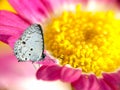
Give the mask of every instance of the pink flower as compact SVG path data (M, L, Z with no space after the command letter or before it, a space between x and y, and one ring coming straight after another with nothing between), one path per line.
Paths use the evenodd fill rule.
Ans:
M47 24L47 19L52 20L49 18L51 18L56 15L56 16L65 10L68 11L74 11L75 8L80 2L83 6L83 8L87 9L86 12L93 10L94 11L101 10L101 6L103 6L102 9L106 9L106 10L111 7L114 7L116 3L113 2L115 1L109 0L103 0L99 1L95 0L91 1L87 0L30 0L32 1L24 0L9 0L10 4L13 6L17 13L13 13L8 11L1 10L0 13L0 40L9 45L10 45L12 49L14 46L14 44L22 34L24 30L32 24L37 23L42 25L43 26ZM40 80L48 80L46 81L60 80L64 82L71 83L72 87L73 85L74 90L119 90L120 88L120 71L107 73L104 72L101 76L103 76L101 78L97 77L95 74L91 74L86 71L89 74L84 73L86 68L82 67L82 66L76 69L76 68L69 67L65 64L66 65L61 64L61 66L59 65L58 64L56 59L54 59L53 60L54 54L52 58L51 55L46 52L48 52L46 48L45 52L46 54L45 60L40 62L41 66L38 70L36 74L37 79ZM91 35L86 35L87 34L91 33L92 32L86 33L88 32L85 33L86 37L88 38L86 39L93 37L93 34L91 34L92 36L91 37L87 37ZM70 45L68 41L66 41L66 45ZM74 57L71 57L73 62L74 59L75 61ZM97 67L98 68L101 68L96 66L96 67L93 67L93 69ZM109 4L109 6L106 7L107 4ZM95 32L96 34L100 34L97 32ZM72 36L76 37L78 36L74 35ZM86 22L85 19L82 21ZM105 69L107 68L103 65ZM100 13L101 17L103 16ZM116 40L116 37L113 38ZM97 49L95 46L94 49ZM104 41L104 39L100 41ZM72 50L75 48L76 48L75 46ZM71 19L70 17L68 20ZM80 20L79 23L77 24L80 24ZM84 43L81 44L85 45ZM65 54L68 53L67 51ZM107 59L106 56L105 59ZM76 27L72 28L73 29ZM56 52L57 53L60 51Z

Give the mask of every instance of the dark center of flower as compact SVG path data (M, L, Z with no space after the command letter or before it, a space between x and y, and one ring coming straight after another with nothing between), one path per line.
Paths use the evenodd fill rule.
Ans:
M95 12L83 11L81 10L79 5L78 5L75 12L70 12L64 11L62 14L62 15L52 18L50 22L45 26L45 36L44 34L45 40L45 44L46 48L50 53L53 57L57 58L60 64L63 65L69 64L71 66L75 68L81 68L84 73L94 73L98 76L101 75L102 72L110 72L114 71L118 69L120 65L120 20L116 19L113 11L101 12L103 11Z

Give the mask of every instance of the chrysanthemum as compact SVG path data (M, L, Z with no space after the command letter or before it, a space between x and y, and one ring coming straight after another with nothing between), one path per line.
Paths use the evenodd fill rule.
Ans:
M26 0L9 0L10 4L13 6L17 13L14 13L6 11L0 11L0 40L8 44L13 48L16 41L22 35L23 31L33 23L37 23L42 25L44 32L46 57L44 61L40 62L41 66L36 73L37 79L48 80L52 81L60 79L61 81L71 83L73 90L120 90L120 73L119 69L120 63L120 34L120 29L119 27L120 23L118 9L112 9L117 7L113 0L56 0L30 0L32 1Z

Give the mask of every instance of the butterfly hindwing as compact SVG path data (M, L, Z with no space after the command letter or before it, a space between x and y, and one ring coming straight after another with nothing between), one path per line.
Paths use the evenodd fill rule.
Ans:
M43 54L44 56L43 52L44 48L44 44L43 33L40 25L38 24L34 24L32 25L26 29L22 36L20 38L15 44L14 48L14 52L19 61L29 61L29 60L33 62L38 61L42 59L43 59Z

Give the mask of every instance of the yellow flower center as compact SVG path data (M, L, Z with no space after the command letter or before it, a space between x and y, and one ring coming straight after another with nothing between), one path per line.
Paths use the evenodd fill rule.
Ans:
M9 3L8 0L0 0L0 10L5 10L10 11L16 13L15 11Z
M81 68L84 73L93 73L97 75L98 76L100 76L102 72L112 72L118 69L120 65L120 20L116 19L113 11L105 11L107 12L100 11L96 12L86 11L82 11L79 5L75 7L77 8L76 9L75 12L65 11L59 16L57 16L51 19L45 27L44 35L45 41L45 46L46 50L48 50L53 57L57 58L60 64L63 65L69 64L72 67L77 68Z

